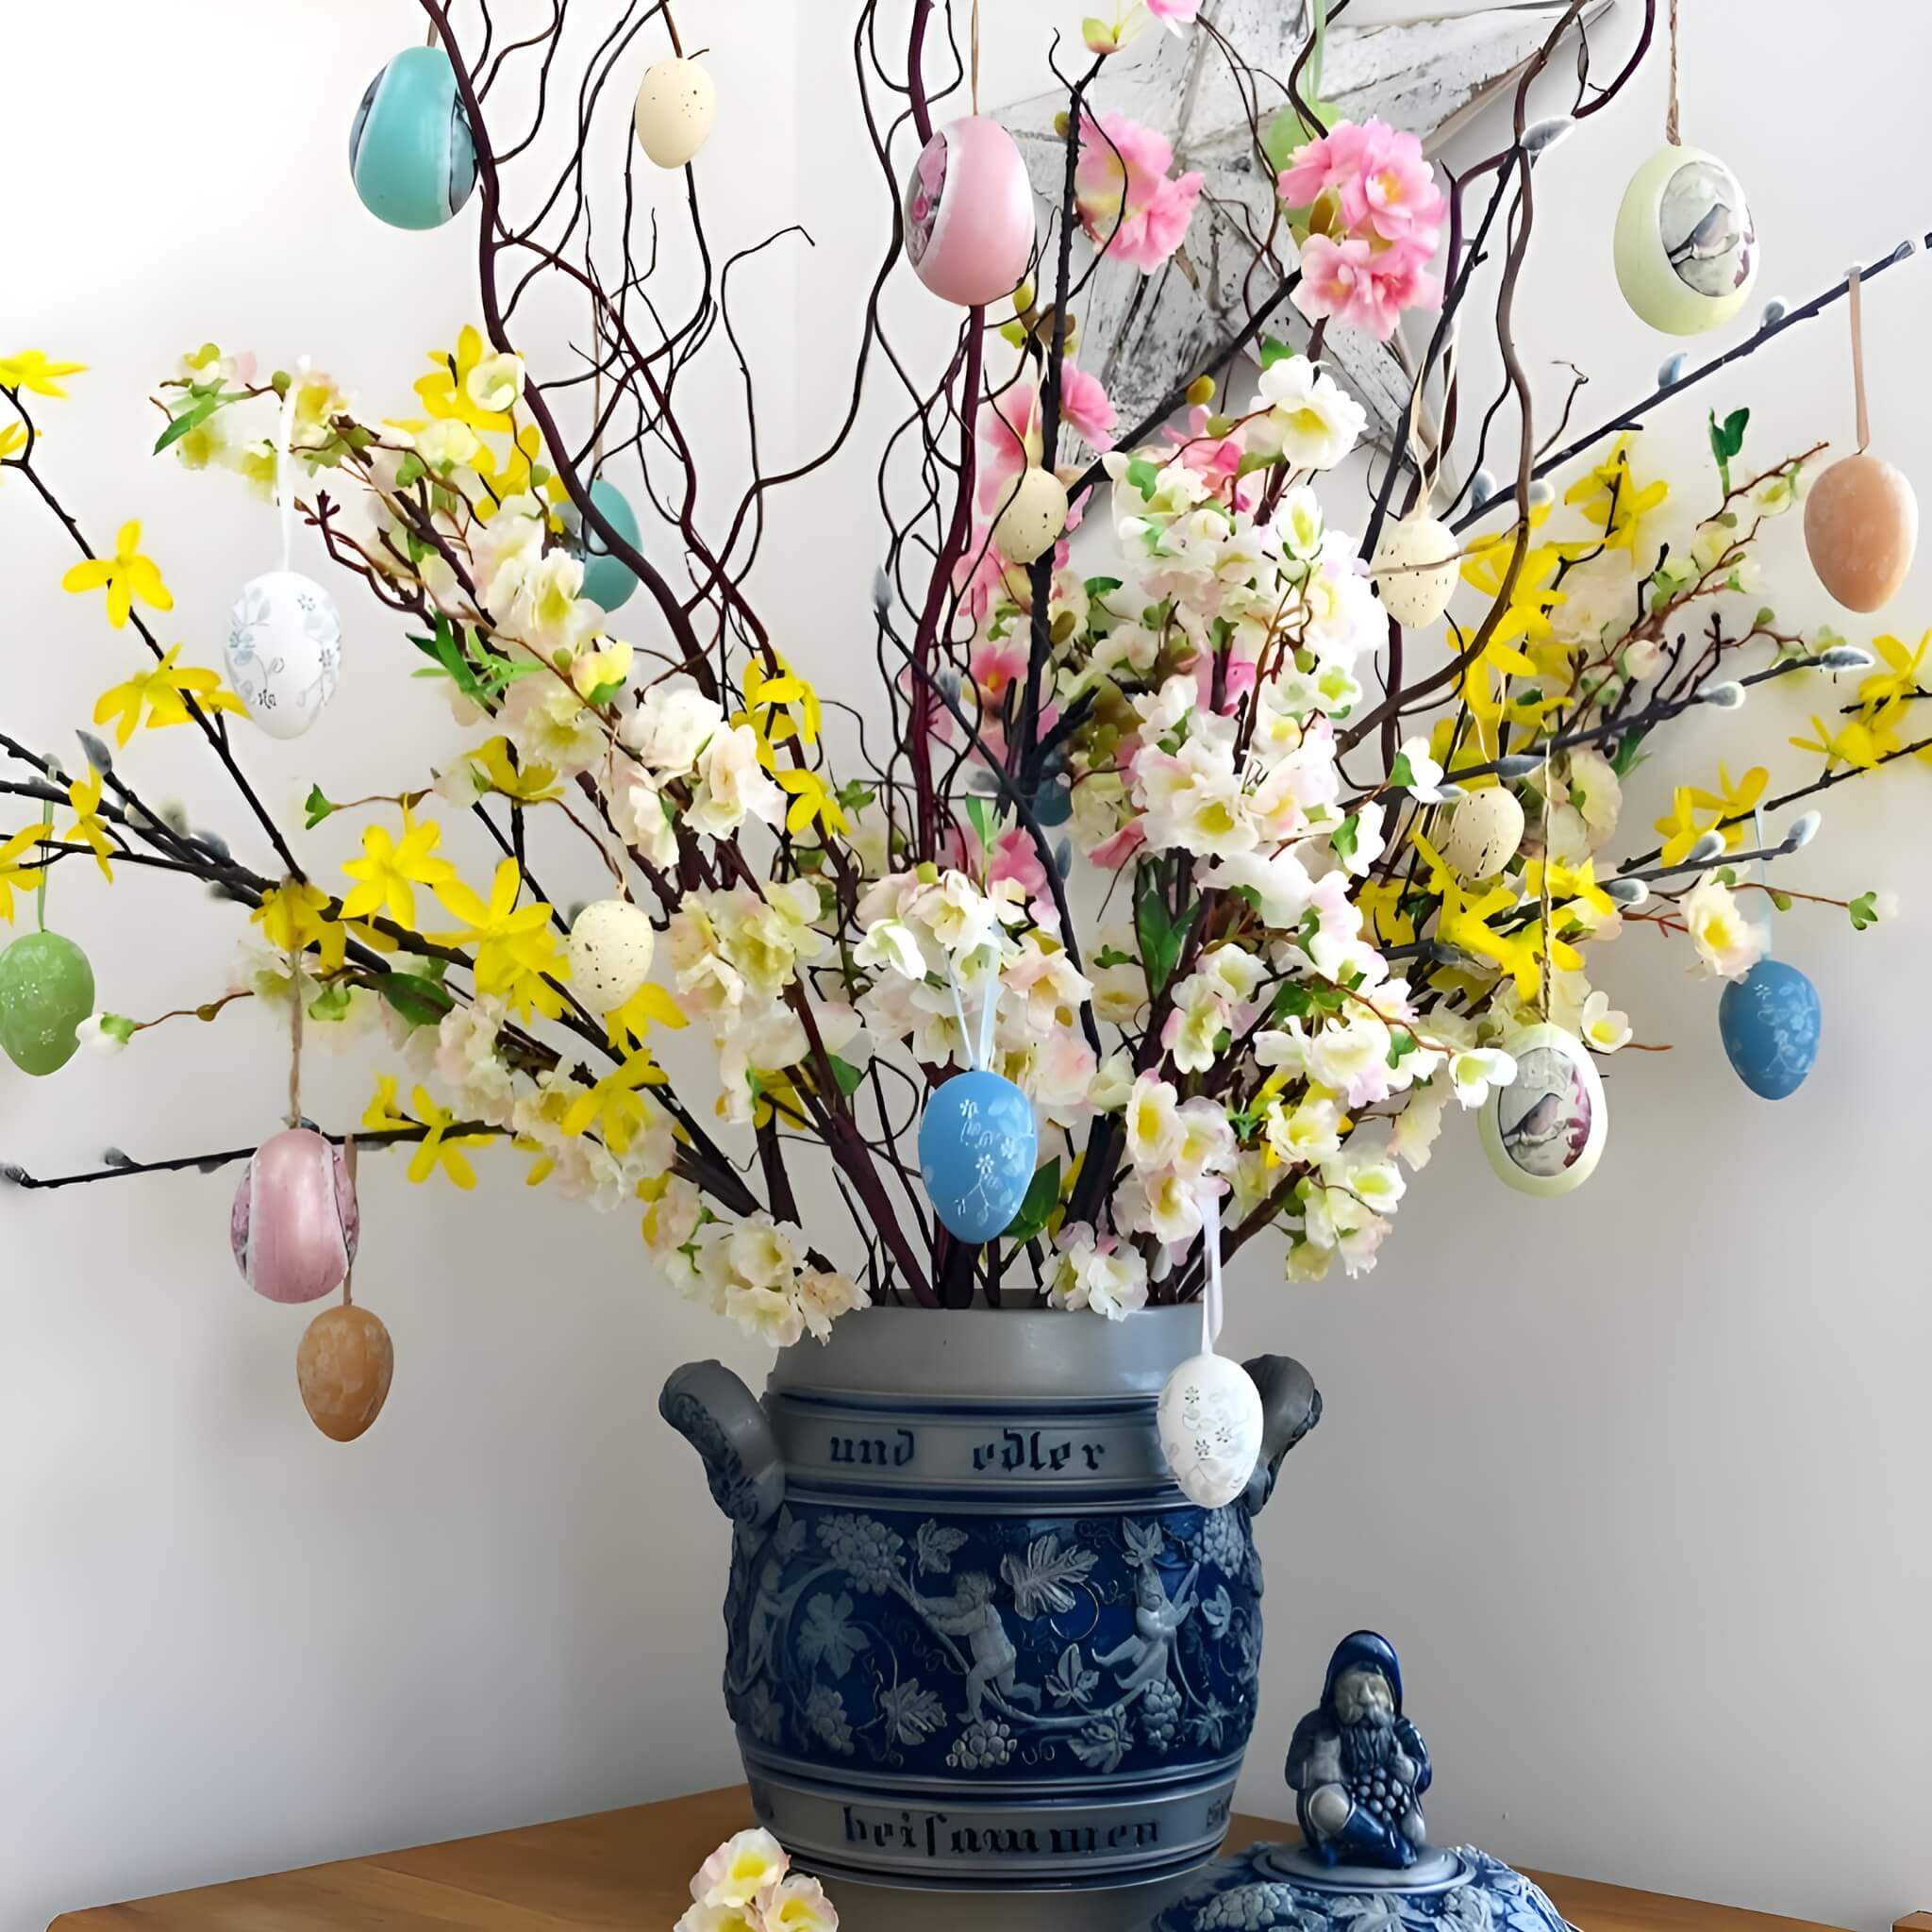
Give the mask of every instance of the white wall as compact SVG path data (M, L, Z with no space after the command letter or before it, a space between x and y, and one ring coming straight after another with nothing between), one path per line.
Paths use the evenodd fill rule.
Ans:
M1335 1636L1373 1621L1400 1641L1442 1777L1437 1823L1524 1862L1865 1926L1932 1900L1924 1373L1932 1336L1915 1215L1928 1138L1913 1097L1929 1072L1916 970L1926 938L1923 769L1831 800L1826 832L1790 876L1821 891L1900 888L1902 923L1856 940L1839 913L1791 917L1780 943L1825 989L1826 1052L1803 1094L1774 1109L1737 1086L1717 1046L1711 990L1641 932L1598 969L1659 1054L1612 1064L1613 1143L1598 1177L1564 1205L1527 1202L1493 1185L1469 1134L1446 1140L1369 1281L1291 1288L1258 1256L1241 1268L1230 1343L1300 1354L1330 1403L1263 1524L1273 1612L1263 1725L1242 1802L1279 1812L1278 1753ZM672 1296L646 1270L634 1226L514 1186L467 1200L369 1162L359 1292L396 1337L398 1383L381 1424L353 1450L326 1444L299 1413L290 1363L303 1318L248 1295L224 1252L229 1175L1 1198L0 1499L0 1932L37 1926L66 1906L652 1797L735 1774L717 1693L724 1533L654 1405L667 1369L712 1352L755 1374L757 1354ZM270 516L230 483L148 460L150 386L180 349L207 339L324 361L375 407L399 413L423 352L474 315L470 219L428 239L380 229L348 192L341 149L365 79L415 28L402 3L96 0L83 64L64 15L11 23L0 177L9 182L0 348L29 342L93 365L47 420L46 466L99 541L137 513L180 599L166 634L209 662L233 587L271 556ZM882 238L869 159L846 121L848 7L687 8L687 40L710 45L727 109L701 171L714 234L727 249L799 215L819 245L768 270L761 412L774 450L808 448L837 416L851 342L849 295ZM1860 160L1828 166L1816 21L1805 0L1758 0L1745 35L1687 8L1687 134L1728 155L1754 192L1771 292L1795 300L1931 219L1913 79L1932 55L1932 24L1905 0L1861 8ZM284 1048L245 1008L210 1030L177 1022L117 1061L78 1060L55 1083L0 1080L0 1155L50 1173L90 1166L108 1141L146 1157L256 1140L282 1106ZM1592 373L1580 421L1647 390L1663 346L1624 316L1608 277L1607 234L1620 185L1657 138L1657 72L1539 173L1545 209L1518 317L1527 364L1571 357ZM755 590L827 691L863 701L874 529L865 435L820 488L778 502ZM58 534L16 479L0 486L8 614L0 680L3 728L57 748L136 649L59 591ZM336 797L385 787L456 741L440 705L396 669L397 638L343 589L353 630L348 681L325 724L292 748L248 740L250 769L282 808L318 777ZM202 998L225 978L240 918L132 869L110 895L74 868L55 875L54 921L88 944L107 1004L143 1015ZM1766 456L1848 429L1842 332L1830 322L1793 332L1707 399L1753 405ZM1879 445L1912 468L1932 426L1916 372L1930 273L1917 263L1888 277L1869 302ZM177 731L127 754L136 781L251 843L196 739ZM1044 23L1079 10L1005 0L988 11L987 99L1026 89ZM376 1048L310 1056L309 1106L333 1122L360 1112ZM1700 776L1730 747L1780 742L1787 714L1770 702L1697 729ZM1706 396L1652 433L1692 475ZM1811 622L1829 614L1786 541L1782 608ZM935 344L934 315L908 290L891 311L908 353ZM1913 636L1932 580L1923 569L1892 615ZM562 898L591 885L552 858L545 881ZM1627 45L1636 0L1623 0L1601 43ZM733 465L726 391L708 454Z

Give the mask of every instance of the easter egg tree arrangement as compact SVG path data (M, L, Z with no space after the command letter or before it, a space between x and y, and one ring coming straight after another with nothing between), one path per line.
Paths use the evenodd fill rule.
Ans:
M811 488L848 433L749 483L701 491L685 412L699 365L758 345L733 320L755 237L658 260L650 222L696 224L709 152L755 117L658 6L641 32L592 42L573 154L499 125L489 89L507 65L549 71L570 25L486 55L491 9L423 0L405 50L312 141L352 161L313 178L399 231L476 223L475 314L406 397L366 408L309 363L198 346L158 386L160 458L252 480L290 519L279 570L251 577L224 639L222 612L177 610L119 479L65 477L41 426L81 369L34 349L0 357L0 455L11 569L60 574L98 641L106 694L58 750L0 736L16 827L0 828L0 1044L23 1075L58 1074L81 1041L135 1049L148 1029L136 949L91 967L44 912L137 865L179 876L184 911L248 948L238 977L210 979L201 1020L272 1007L292 1052L367 1009L372 1101L360 1121L288 1120L253 1151L231 1220L243 1277L277 1303L344 1291L359 1231L348 1142L428 1185L558 1191L633 1214L669 1285L781 1348L872 1304L1062 1309L1071 1350L1086 1323L1204 1297L1234 1253L1266 1241L1292 1282L1371 1269L1442 1123L1474 1112L1497 1174L1532 1193L1563 1193L1609 1158L1603 1066L1635 1031L1592 980L1596 947L1621 928L1711 976L1744 1106L1794 1092L1819 1047L1817 991L1768 953L1774 914L1874 924L1879 894L1791 901L1774 868L1819 829L1816 793L1918 755L1919 656L1839 636L1827 588L1864 609L1900 589L1917 523L1906 481L1861 442L1818 513L1792 518L1843 412L1824 395L1809 447L1749 455L1742 355L1869 287L1910 251L1889 254L1800 307L1744 315L1762 237L1728 166L1672 139L1630 187L1591 301L1628 294L1631 330L1734 331L1699 367L1674 356L1653 395L1564 441L1521 372L1540 157L1660 66L1656 0L1627 62L1553 62L1574 5L1514 84L1510 138L1461 176L1425 159L1413 132L1345 118L1304 90L1319 63L1242 79L1243 98L1294 102L1294 139L1253 128L1277 198L1229 339L1164 375L1164 408L1124 424L1079 331L1083 291L1108 258L1154 276L1186 245L1203 188L1161 135L1100 104L1149 38L1208 31L1205 0L1132 0L1051 66L1065 87L1063 190L1037 199L1012 136L976 108L944 11L863 0L856 78L878 138L872 220L891 249L861 307L852 395L913 371L925 391L879 453L884 522L867 647L824 699L805 674L810 609L756 609L746 584L768 495ZM461 724L428 756L399 740L391 794L333 800L328 696L345 678L435 680ZM331 1437L359 1435L390 1389L388 1334L346 1300L301 1345L303 1397ZM1815 691L1815 737L1713 775L1694 725L1787 678ZM1324 352L1349 331L1411 344L1412 407L1360 486L1368 420ZM163 809L142 763L151 729L203 738L238 806L219 830ZM1708 382L1710 469L1670 480L1649 474L1637 425ZM1822 588L1787 619L1754 591L1755 558L1806 522ZM591 844L609 878L588 906L543 893L544 856ZM564 340L510 299L526 280L556 286L593 325ZM887 341L885 289L944 325L937 359ZM1224 1459L1200 1481L1235 1495L1258 1451L1244 1391ZM1492 408L1459 375L1478 328L1501 332L1505 388ZM45 1189L208 1163L187 1155L12 1181ZM1656 831L1623 808L1641 759L1669 771ZM1176 1405L1210 1403L1218 1309ZM1890 517L1880 557L1847 557L1871 501ZM622 174L592 127L627 116ZM308 791L300 824L268 807Z

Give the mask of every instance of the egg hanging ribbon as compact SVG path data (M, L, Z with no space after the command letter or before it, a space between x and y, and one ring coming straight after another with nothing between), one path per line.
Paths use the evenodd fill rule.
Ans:
M1224 1310L1219 1198L1209 1181L1201 1194L1207 1274L1202 1302L1202 1351L1174 1369L1162 1391L1156 1414L1161 1449L1175 1481L1191 1502L1218 1509L1233 1502L1246 1488L1259 1458L1264 1428L1260 1396L1253 1379L1242 1366L1214 1353Z
M1038 1133L1030 1101L1015 1084L988 1068L999 991L996 967L991 977L976 1041L967 1024L956 973L948 962L955 1009L971 1061L970 1071L954 1075L929 1096L920 1124L918 1146L922 1177L940 1221L958 1239L977 1245L994 1240L1013 1222L1033 1178Z
M308 366L306 358L286 389L276 446L276 489L280 510L280 566L246 583L232 609L225 644L225 658L229 680L256 724L275 738L291 739L308 730L334 693L340 671L341 620L334 602L323 586L291 568L294 528L294 501L288 473L299 387Z

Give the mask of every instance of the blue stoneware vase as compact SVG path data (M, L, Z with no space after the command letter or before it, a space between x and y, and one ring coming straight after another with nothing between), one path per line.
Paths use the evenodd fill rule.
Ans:
M1246 1364L1263 1397L1264 1455L1245 1494L1220 1510L1191 1506L1166 1472L1156 1434L1156 1404L1168 1374L1200 1346L1198 1308L1147 1309L1118 1323L1053 1311L878 1307L841 1319L824 1348L804 1343L780 1355L762 1402L715 1361L682 1368L667 1383L659 1408L702 1456L713 1497L733 1524L724 1688L758 1815L806 1868L847 1887L916 1888L924 1898L874 1892L929 1917L944 1894L1009 1894L1090 1925L1137 1924L1211 1857L1223 1837L1257 1706L1263 1586L1252 1528L1284 1454L1320 1417L1320 1396L1299 1364L1268 1356Z
M1778 1101L1793 1093L1812 1070L1818 1052L1823 1012L1814 984L1800 970L1779 959L1762 958L1741 979L1727 981L1719 1000L1720 1036L1730 1062L1742 1082L1758 1096Z

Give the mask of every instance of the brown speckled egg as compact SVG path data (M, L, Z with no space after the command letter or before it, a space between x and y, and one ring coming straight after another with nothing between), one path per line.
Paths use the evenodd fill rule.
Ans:
M298 1384L304 1405L319 1429L335 1441L356 1441L380 1414L391 1386L393 1364L392 1343L385 1325L361 1306L344 1305L325 1309L308 1327L297 1351Z
M1811 487L1806 501L1805 532L1811 565L1827 592L1847 608L1863 613L1878 610L1898 591L1909 571L1915 550L1918 523L1916 499L1908 481L1895 467L1868 452L1860 452L1833 464Z

